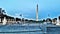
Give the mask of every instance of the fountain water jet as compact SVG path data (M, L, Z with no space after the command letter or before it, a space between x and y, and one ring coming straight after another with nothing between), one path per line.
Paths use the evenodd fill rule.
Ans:
M6 25L7 21L5 16L3 20L3 25Z

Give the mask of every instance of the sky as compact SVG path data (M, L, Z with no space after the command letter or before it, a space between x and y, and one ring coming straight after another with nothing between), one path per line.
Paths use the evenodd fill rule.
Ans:
M48 17L48 15L49 13L51 18L58 17L60 14L60 1L59 3L60 0L0 0L0 8L4 9L5 11L8 15L21 18L22 17L18 15L22 14L24 18L35 19L36 19L36 6L38 3L38 13L39 19L43 19Z

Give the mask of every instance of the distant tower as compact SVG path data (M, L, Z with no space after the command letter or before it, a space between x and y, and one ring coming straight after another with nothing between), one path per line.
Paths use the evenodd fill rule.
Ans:
M38 5L37 3L36 14L36 21L38 21Z

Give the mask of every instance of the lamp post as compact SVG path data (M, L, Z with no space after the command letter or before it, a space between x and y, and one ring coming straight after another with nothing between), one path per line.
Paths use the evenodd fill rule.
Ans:
M25 20L23 15L21 14L20 13L21 19L21 23L23 19L24 23L25 23Z
M25 20L23 16L24 22L25 24Z
M22 22L22 14L20 14L21 18L21 24Z
M23 15L24 21L25 24L25 19Z
M16 17L15 19L15 23L18 23L16 21Z

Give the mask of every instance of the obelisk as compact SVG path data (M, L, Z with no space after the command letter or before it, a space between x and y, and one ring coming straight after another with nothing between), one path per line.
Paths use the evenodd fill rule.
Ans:
M36 12L36 21L38 21L38 5L37 3Z

